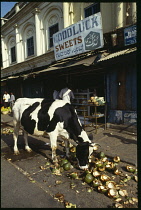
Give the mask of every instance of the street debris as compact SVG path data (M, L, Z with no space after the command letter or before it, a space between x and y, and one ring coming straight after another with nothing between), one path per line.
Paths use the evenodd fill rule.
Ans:
M76 204L71 204L73 203L66 202L65 205L66 208L76 208Z
M11 113L11 108L9 107L5 108L3 107L5 106L1 107L1 112L2 114L6 114Z
M12 134L14 130L10 128L3 128L2 130L2 134Z
M57 185L62 183L62 181L60 180L56 180L55 182Z
M60 157L59 163L57 168L52 168L52 173L56 175L60 175L66 171L68 172L66 176L72 180L70 184L70 189L74 189L75 187L75 193L80 192L77 188L77 187L76 183L73 183L73 180L81 180L83 185L86 189L88 193L92 193L93 191L97 191L97 192L105 195L113 199L114 203L114 208L123 208L128 205L132 205L138 202L137 198L129 198L128 192L126 188L128 187L128 182L131 180L138 181L137 176L137 168L133 167L128 164L125 168L125 173L120 167L120 163L121 161L119 156L113 157L115 158L110 158L105 155L104 152L101 152L97 153L94 151L95 154L92 155L91 160L89 164L89 168L86 170L82 171L75 171L75 167L70 167L72 166L68 159L62 158ZM76 204L71 204L73 203L66 202L65 205L66 208L76 208ZM64 198L65 197L61 194L56 194L55 196L59 201L63 202ZM75 154L76 150L74 146L70 148L71 152ZM56 181L56 184L63 184L59 181ZM71 171L73 168L73 172Z
M54 197L54 199L56 199L60 202L64 202L64 195L60 193L56 193Z

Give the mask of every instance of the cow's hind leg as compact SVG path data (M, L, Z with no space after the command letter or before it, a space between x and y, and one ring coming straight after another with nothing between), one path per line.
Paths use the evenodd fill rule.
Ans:
M19 151L17 146L18 134L19 134L20 122L18 122L15 120L13 120L14 128L13 136L14 142L14 154L17 155L19 154Z
M52 152L52 158L53 162L57 168L58 164L58 160L56 155L57 143L57 135L53 133L51 133L49 134L51 146Z
M29 147L28 142L28 134L25 130L23 135L24 135L25 146L25 150L28 152L32 152L32 149Z

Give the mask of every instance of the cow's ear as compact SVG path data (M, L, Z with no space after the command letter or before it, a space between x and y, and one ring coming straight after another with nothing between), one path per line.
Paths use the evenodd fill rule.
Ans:
M93 134L91 132L88 136L90 140L93 140Z

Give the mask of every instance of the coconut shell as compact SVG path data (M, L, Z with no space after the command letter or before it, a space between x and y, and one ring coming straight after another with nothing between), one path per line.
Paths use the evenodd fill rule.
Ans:
M108 196L110 197L117 198L118 196L118 191L115 189L112 188L108 190Z
M110 179L110 177L104 174L100 176L101 181L109 181Z

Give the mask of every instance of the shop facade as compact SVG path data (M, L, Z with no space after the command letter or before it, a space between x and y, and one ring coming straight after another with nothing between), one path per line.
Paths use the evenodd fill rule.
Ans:
M35 98L44 97L50 101L53 101L53 92L55 89L60 90L66 82L70 84L74 93L79 92L92 92L96 88L97 96L104 97L107 104L107 123L124 124L129 124L136 125L137 121L137 81L136 58L136 47L121 51L122 54L114 53L109 60L107 56L95 62L97 59L97 55L92 55L90 60L89 58L81 60L81 64L77 62L73 65L68 65L68 63L66 68L64 64L58 64L59 68L55 65L44 71L37 72L31 76L20 78L10 79L6 82L8 90L15 92L20 97L28 97ZM83 60L88 60L86 65L86 61Z
M54 48L49 46L53 37L49 37L49 31L54 25L59 24L58 32L69 27L68 34L71 30L72 24L76 23L83 19L87 27L89 26L89 22L85 20L84 11L88 11L89 7L92 8L96 6L91 3L57 3L58 7L53 3L38 2L25 4L23 8L2 26L3 37L2 35L4 68L2 70L2 93L6 90L15 94L16 98L23 97L28 97L35 98L44 97L50 101L53 100L53 92L55 89L60 90L66 82L71 84L74 93L79 92L91 92L95 89L99 97L104 97L107 104L107 122L111 123L124 124L132 123L136 124L137 120L137 97L136 54L136 48L134 51L136 44L133 39L128 39L124 40L124 29L128 25L133 25L132 28L135 28L136 19L130 21L126 16L125 10L127 9L130 4L131 11L128 11L131 15L136 13L135 3L114 3L101 4L99 8L102 15L103 29L103 46L97 49L84 53L81 53L75 56L69 56L60 60L55 60ZM18 43L19 54L17 50L17 63L10 63L6 49L7 44L13 48L14 43ZM30 39L35 41L35 54L28 56L26 53L26 42ZM23 11L27 12L27 16L24 16L24 19L19 18L20 14L24 15ZM112 24L113 11L115 11L115 20ZM12 35L9 30L14 23L14 28L12 28ZM88 39L96 34L90 33ZM122 15L118 13L118 8L121 8L120 12ZM108 17L106 11L110 11ZM128 26L125 33L128 33ZM32 8L32 12L28 11ZM76 43L74 39L72 43ZM94 25L95 21L91 23ZM119 26L121 23L121 29ZM9 33L8 37L6 33Z

